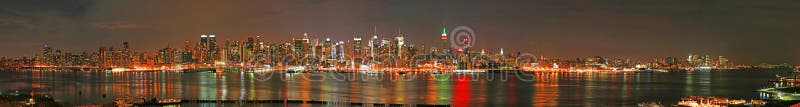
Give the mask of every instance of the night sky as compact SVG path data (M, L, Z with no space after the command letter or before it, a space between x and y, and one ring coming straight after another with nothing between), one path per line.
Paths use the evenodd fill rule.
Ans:
M569 59L593 56L639 59L670 56L684 58L690 53L727 56L732 61L745 64L772 63L786 63L797 64L800 60L800 41L800 1L796 0L125 0L1 0L0 5L0 56L15 57L30 56L41 51L42 44L46 43L55 48L73 52L95 51L101 46L121 47L123 41L129 41L133 49L139 51L150 51L168 46L181 48L185 40L196 42L201 34L216 34L219 40L240 40L249 36L262 35L269 41L286 42L292 37L309 31L312 38L330 37L336 40L351 39L355 36L367 37L373 34L374 26L380 34L394 34L399 31L408 34L407 39L416 45L441 46L440 36L442 27L454 28L461 25L471 26L477 34L476 47L497 52L502 47L508 52L520 52Z

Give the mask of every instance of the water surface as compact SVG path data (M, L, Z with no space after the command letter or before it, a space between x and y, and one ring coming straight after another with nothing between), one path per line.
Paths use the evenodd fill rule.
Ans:
M117 73L95 72L24 72L16 71L0 72L0 90L32 90L31 95L51 95L58 101L72 105L95 104L108 104L116 97L131 96L140 96L150 98L217 99L234 100L238 99L275 100L287 99L294 100L313 100L366 103L411 104L450 104L456 106L633 106L640 102L660 102L664 104L673 104L682 97L695 95L700 96L716 96L740 99L757 99L758 95L754 90L764 87L769 87L768 80L774 78L776 74L787 75L790 71L778 70L741 70L677 72L557 73L530 73L518 74L492 73L470 74L432 74L418 73L398 74L394 73L380 74L345 73L310 73L294 74L272 73L244 73L236 72L214 73L201 72L193 73L163 72L127 72Z

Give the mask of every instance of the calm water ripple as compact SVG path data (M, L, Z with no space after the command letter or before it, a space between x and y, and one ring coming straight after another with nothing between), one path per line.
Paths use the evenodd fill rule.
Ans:
M660 102L664 104L674 103L682 97L695 95L704 96L718 96L739 99L756 99L759 95L752 90L770 86L767 82L777 74L786 75L790 71L776 70L728 70L722 71L669 72L590 73L538 73L512 74L494 73L472 74L435 74L413 73L406 74L318 73L287 74L279 73L242 73L236 72L214 73L140 72L109 73L103 72L0 72L0 90L32 90L35 95L51 95L58 101L73 105L110 103L114 98L126 96L142 96L148 98L218 99L297 100L313 100L370 103L415 104L451 104L455 106L624 106L633 106L640 102Z

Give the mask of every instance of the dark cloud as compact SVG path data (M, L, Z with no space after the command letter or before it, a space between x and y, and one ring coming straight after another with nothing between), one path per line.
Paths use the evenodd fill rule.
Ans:
M169 45L182 45L184 40L196 41L198 34L214 33L224 40L244 39L248 36L261 35L272 41L283 42L304 32L309 32L314 37L331 37L337 40L351 39L355 36L371 35L375 26L380 34L389 35L399 31L408 34L412 43L440 47L441 42L437 39L442 27L453 28L460 25L472 26L478 34L477 47L495 51L502 47L509 51L531 52L535 54L563 58L602 56L639 59L668 56L681 57L691 53L727 56L734 61L749 64L764 62L777 63L788 62L799 63L797 43L799 31L794 29L800 25L800 1L792 0L604 0L501 0L497 1L475 0L238 0L232 1L204 0L134 0L130 1L114 0L0 0L0 32L5 39L0 40L1 56L23 56L39 51L40 44L47 43L66 50L94 50L100 46L118 46L123 41L130 41L136 50L151 50Z

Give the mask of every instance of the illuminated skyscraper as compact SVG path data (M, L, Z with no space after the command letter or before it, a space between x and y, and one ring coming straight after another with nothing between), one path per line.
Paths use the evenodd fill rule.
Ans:
M401 34L399 34L396 38L395 36L394 43L392 45L393 50L394 54L401 58L404 57L405 51L404 52L405 39L403 35Z
M337 53L339 60L340 61L344 61L345 49L345 45L344 41L338 41L337 45L338 47Z
M296 54L301 55L302 53L302 49L303 45L302 47L303 42L302 39L297 38L293 38L293 44L291 45L294 45L292 49L292 51Z
M121 55L122 62L122 66L127 67L132 67L132 66L131 62L133 58L131 53L130 50L129 43L127 42L123 42L123 49Z
M241 61L247 61L251 59L254 55L255 45L255 41L252 37L248 37L246 42L243 45L244 49L242 49L243 53L242 51Z
M334 54L331 52L334 52L333 47L334 49L332 42L330 38L326 38L324 42L323 41L322 50L323 52L322 53L323 59L333 59ZM329 56L327 58L323 56Z
M218 59L219 59L218 55L219 53L219 49L216 42L215 35L211 34L213 35L208 35L208 47L207 58L208 60L205 62L211 64Z
M303 35L301 47L302 53L303 54L300 54L305 56L307 54L311 53L310 50L311 52L310 48L311 48L310 40L307 33L304 33Z
M42 58L43 59L42 64L45 65L50 65L54 64L55 60L53 57L52 48L48 46L49 45L45 43L43 47L43 51Z
M356 57L360 57L362 53L362 49L361 44L362 39L360 37L356 37L354 38L354 42L353 47L354 45L353 55Z
M198 46L197 45L198 51L194 54L197 54L197 56L200 60L200 62L207 63L208 63L210 59L208 59L208 51L209 53L208 44L208 35L203 34L202 36L201 34L200 42Z
M362 57L362 50L361 43L362 39L359 37L354 37L353 47L354 46L353 52L354 62L358 63L353 65L355 65L355 68L359 68L361 64L360 63L363 58Z
M370 49L370 57L375 57L375 53L378 43L378 38L377 34L373 36L372 39L371 38L368 44L368 45Z
M448 45L448 40L447 42L448 35L447 37L446 27L443 27L442 30L441 38L439 39L441 39L443 44L442 46L442 50L448 50L451 48Z
M308 34L306 33L304 33L302 38L293 38L294 46L294 52L299 55L303 55L307 54L310 50L309 49L309 43Z

